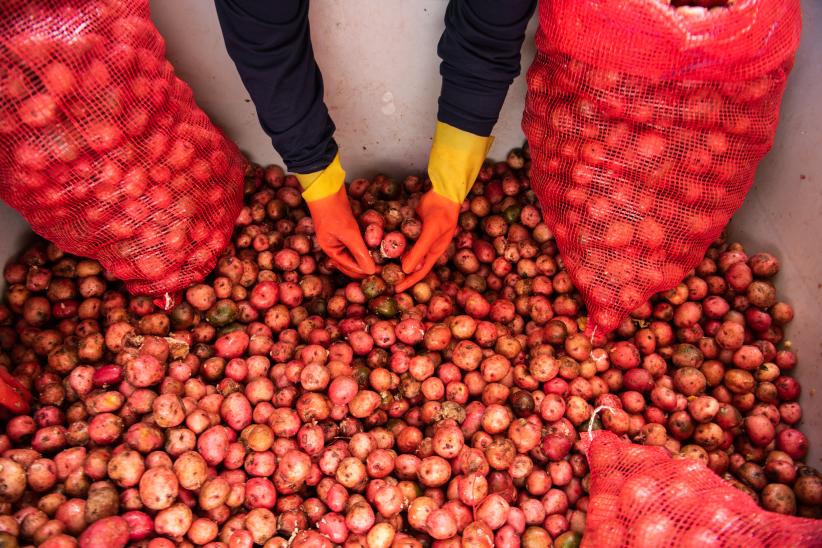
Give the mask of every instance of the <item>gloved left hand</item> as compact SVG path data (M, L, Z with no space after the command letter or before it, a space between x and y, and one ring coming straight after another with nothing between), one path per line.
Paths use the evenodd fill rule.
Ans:
M30 411L30 402L32 397L29 391L14 377L7 371L4 367L0 366L0 406L4 407L16 415L25 414Z
M415 244L402 260L402 268L407 277L394 287L398 293L404 291L424 278L447 248L454 235L457 225L461 205L474 183L493 141L493 137L476 135L438 121L429 158L428 173L434 187L423 196L417 209L423 225L420 236Z
M295 174L304 190L303 196L312 215L317 241L322 249L342 272L353 278L360 278L376 273L376 266L366 247L358 225L351 210L344 184L345 175L337 155L329 166L321 171L309 174Z

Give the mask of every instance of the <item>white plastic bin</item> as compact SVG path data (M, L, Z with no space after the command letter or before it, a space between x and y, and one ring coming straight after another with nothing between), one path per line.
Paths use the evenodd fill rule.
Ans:
M343 162L350 176L369 176L379 172L397 175L424 171L434 125L440 81L436 44L441 33L446 2L439 0L323 0L311 3L312 38L326 84L326 100L335 121ZM778 281L781 297L795 306L797 316L787 333L800 359L796 374L803 387L802 402L805 415L801 429L811 438L810 464L822 468L822 401L817 393L822 377L822 322L816 315L822 313L822 98L822 0L805 0L802 42L783 103L780 125L772 152L763 160L757 175L757 183L731 225L732 236L752 251L766 250L776 253L783 265ZM224 48L212 1L202 0L151 1L154 20L167 41L168 54L179 73L194 88L198 102L252 159L264 164L280 161L257 122L255 111ZM490 156L501 160L510 148L522 145L520 122L526 89L523 76L512 86L495 132L496 140ZM20 248L28 233L24 220L0 202L0 259L3 263ZM534 55L533 36L536 24L532 21L523 51L523 67L527 67Z

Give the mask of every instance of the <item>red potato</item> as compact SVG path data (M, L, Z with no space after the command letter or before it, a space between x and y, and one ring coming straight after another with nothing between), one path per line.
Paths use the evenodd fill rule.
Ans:
M276 490L273 483L267 479L263 478L252 478L245 484L244 495L245 505L250 508L273 508L277 498ZM231 502L231 493L229 493L229 499L227 503ZM241 488L238 492L242 492Z
M133 487L137 485L145 470L144 458L137 451L125 450L113 456L109 461L107 467L107 475L121 487Z
M134 541L143 540L153 533L155 529L153 521L149 515L140 511L130 511L123 514L122 517L127 521L129 532L129 540Z
M160 510L170 507L177 497L179 483L175 474L170 469L162 467L148 469L142 476L139 483L140 498L146 507L153 510Z
M149 387L157 384L161 382L165 373L165 366L155 357L151 355L141 355L132 360L127 361L125 366L124 373L125 379L131 384L136 387Z
M495 494L491 494L481 503L477 509L477 519L483 522L493 530L499 529L505 523L510 505L499 495Z
M801 459L806 456L808 449L808 438L798 430L791 428L787 428L779 431L776 437L776 443L777 449L786 453L791 457L795 459Z
M119 509L119 499L118 494L114 486L110 483L106 481L98 481L90 485L88 489L84 515L86 523L92 523L99 519L117 514Z
M719 403L715 398L708 396L699 396L688 402L688 410L692 417L698 422L702 423L711 421L717 414L720 408Z
M219 531L217 523L211 519L205 518L197 518L192 523L186 535L188 539L196 545L207 545L210 543L216 538Z
M180 425L185 420L186 414L182 400L177 395L171 394L163 394L154 399L152 404L153 416L157 425L163 428L168 428Z
M224 426L216 425L208 429L199 436L197 444L197 449L199 453L205 460L208 464L213 465L219 464L225 457L227 452L229 441L229 436Z
M222 401L220 408L220 413L225 423L235 431L240 431L251 423L252 417L252 410L251 405L247 398L240 392L234 392L225 397Z
M161 535L166 535L175 538L183 537L189 529L192 523L193 517L191 509L183 503L176 503L159 511L154 518L154 528L157 533Z
M774 426L768 418L762 415L752 415L745 418L744 425L749 438L753 444L762 447L766 446L774 440L775 434Z
M207 511L213 510L220 507L227 501L231 487L227 480L221 477L217 477L204 482L199 492L199 498L198 503L200 507Z
M97 548L116 547L120 548L125 547L129 539L129 529L128 522L121 517L115 516L111 516L97 521L89 525L88 527L79 538L79 546L82 548Z
M49 548L72 548L78 546L77 540L69 535L59 533L52 536L50 536L45 540L39 543L38 546Z
M423 459L420 465L417 473L420 481L423 485L430 487L438 487L444 485L449 480L451 473L451 467L447 461L441 457L437 456L431 456Z
M373 526L375 521L375 517L370 505L364 502L359 502L349 506L345 519L345 523L350 532L357 534L367 533Z
M242 331L234 331L222 336L215 341L215 349L218 356L227 359L240 357L246 350L250 341L249 335Z
M376 548L386 548L392 545L393 541L396 536L396 529L392 524L383 522L384 523L378 523L370 530L366 536L366 541L369 546L373 546Z
M179 456L174 463L173 469L181 487L193 491L197 491L205 482L208 476L207 463L200 454L194 451L187 451Z
M102 413L94 416L88 424L88 437L97 444L104 445L112 443L120 437L123 429L123 422L121 418L111 413Z
M798 366L796 355L781 344L794 310L778 301L769 279L775 271L773 256L747 256L739 245L718 240L683 283L643 304L638 294L619 295L637 310L608 337L582 333L582 303L560 258L554 236L529 198L528 157L517 152L510 163L484 166L460 214L452 245L430 274L406 292L392 293L403 274L398 261L387 256L418 238L421 224L413 215L419 196L406 195L397 183L384 178L361 182L348 195L381 271L363 283L338 275L311 238L313 223L300 198L298 182L277 169L249 168L245 183L246 204L237 222L234 239L207 282L188 288L179 304L164 313L148 297L129 297L98 263L76 259L51 246L29 251L7 269L8 305L0 306L0 347L14 374L40 399L36 414L9 422L0 450L25 470L22 501L37 496L37 512L23 515L32 540L80 534L86 526L86 504L92 517L114 512L130 519L131 542L142 545L284 546L288 543L314 545L422 546L404 531L407 526L435 545L575 545L587 514L601 510L579 442L590 423L682 457L699 460L757 495L773 509L791 509L781 485L791 486L796 514L812 514L818 483L786 454L801 456L805 442L788 427L800 423L799 388L788 372ZM608 200L596 194L594 164L612 167L607 151L598 151L590 121L566 130L581 139L556 151L563 158L584 158L588 165L584 215L604 215L618 201L631 202L647 220L633 233L622 220L605 217L608 248L633 253L637 244L656 260L665 231L651 223L655 206L617 186ZM106 186L128 179L124 208L135 219L149 213L140 196L189 213L196 205L189 200L172 201L173 190L187 184L171 165L140 175L109 163L96 171ZM150 144L199 181L211 164L181 143L190 135ZM671 148L646 138L637 151L661 162ZM733 145L717 133L704 143L711 152ZM616 279L628 272L628 265L608 259ZM161 509L151 497L173 492ZM627 538L630 533L611 523L609 531Z
M446 510L442 509L436 509L429 514L426 520L425 529L434 539L441 540L447 539L456 535L458 531L458 526L456 520L452 514Z

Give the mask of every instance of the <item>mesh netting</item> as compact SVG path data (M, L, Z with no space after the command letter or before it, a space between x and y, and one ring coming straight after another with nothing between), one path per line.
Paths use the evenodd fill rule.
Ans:
M165 43L149 17L148 0L38 0L4 0L0 6L0 197L20 212L37 232L66 251L97 259L134 293L159 294L184 287L208 274L228 240L241 204L244 161L236 147L227 140L196 105L190 88L174 74L173 68L165 58Z
M587 450L591 476L590 495L585 532L582 547L711 548L818 547L822 546L822 521L773 513L760 508L751 497L727 483L700 462L690 459L672 459L663 448L636 445L622 440L610 432L597 431Z
M749 190L757 164L770 148L777 124L780 102L798 43L801 24L799 0L744 0L695 18L660 2L645 0L573 0L541 3L536 57L528 72L528 95L522 124L531 150L531 179L566 266L589 309L588 329L613 330L625 316L655 293L675 286L700 260L709 244L718 236Z

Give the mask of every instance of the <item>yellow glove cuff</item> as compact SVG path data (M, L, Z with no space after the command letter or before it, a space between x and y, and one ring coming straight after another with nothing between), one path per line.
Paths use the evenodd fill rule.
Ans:
M450 125L438 121L436 127L429 158L428 173L433 185L433 190L438 194L454 202L461 204L469 192L475 181L493 141L493 137L484 137L467 132Z
M306 202L311 202L323 199L336 193L343 186L345 178L345 173L341 165L338 153L327 167L323 170L307 174L295 174L304 191L302 195Z

